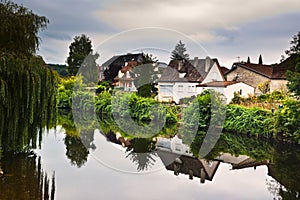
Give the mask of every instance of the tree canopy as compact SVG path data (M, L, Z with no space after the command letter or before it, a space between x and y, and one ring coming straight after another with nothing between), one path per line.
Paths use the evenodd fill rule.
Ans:
M294 35L290 43L291 46L290 49L285 51L286 54L290 56L294 54L300 54L300 32L299 30L298 34Z
M294 35L292 41L290 42L291 46L289 50L286 50L286 53L291 57L289 58L293 60L288 62L293 63L296 64L286 72L286 77L289 82L288 81L288 86L289 90L295 94L295 95L300 96L300 30L297 35Z
M173 60L178 60L189 59L189 54L185 52L187 51L184 43L182 43L181 39L177 45L176 45L174 50L172 52L170 59Z
M69 73L72 75L76 75L78 71L79 67L81 67L87 57L88 57L88 62L93 64L93 60L96 68L96 64L95 60L100 56L98 54L92 55L93 50L92 47L92 43L90 39L86 35L82 34L82 35L74 37L74 41L70 44L69 49L69 55L66 62L67 62L68 66L67 68Z
M11 52L29 55L35 53L40 43L40 40L38 36L38 32L46 28L49 21L46 17L37 15L27 8L16 4L10 1L0 0L0 19L1 23L0 30L0 48L9 52Z
M157 90L155 86L155 84L157 77L155 71L157 59L150 54L144 54L143 57L142 63L134 68L133 72L140 75L135 79L134 83L137 88L138 92L137 91L138 96L145 97L151 97L153 93L155 93Z

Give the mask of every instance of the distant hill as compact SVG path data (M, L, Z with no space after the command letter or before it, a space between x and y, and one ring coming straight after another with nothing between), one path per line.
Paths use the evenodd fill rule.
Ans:
M58 72L58 74L62 77L68 76L69 74L66 69L67 67L67 65L53 64L47 64L49 68L50 68Z

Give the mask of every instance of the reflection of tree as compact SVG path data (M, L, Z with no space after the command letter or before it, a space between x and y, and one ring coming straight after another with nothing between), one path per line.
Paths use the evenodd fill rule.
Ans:
M128 148L127 151L129 152L127 156L126 155L127 159L129 156L132 161L133 162L137 164L137 169L138 171L142 171L146 170L150 168L154 165L155 161L156 160L152 157L155 156L155 153L150 151L152 151L155 149L155 145L151 138L146 138L148 139L142 138L136 138L131 141L133 143L132 144L131 148Z
M9 196L9 199L51 199L51 200L55 198L55 174L53 174L51 185L47 173L42 170L41 165L41 158L34 155L22 154L17 155L5 155L2 161L2 165L4 173L3 175L0 175L0 199L7 199Z
M66 135L64 142L66 146L66 155L70 160L73 165L75 165L80 168L87 160L87 159L89 152L83 144L80 138L81 137L77 137Z
M300 182L299 184L300 176L299 166L300 160L300 151L299 147L290 145L285 145L277 144L275 148L275 154L274 152L272 163L268 165L268 174L281 184L276 187L270 187L271 191L276 191L278 196L279 196L283 199L299 199L300 195Z
M96 149L96 147L94 143L94 129L90 130L82 130L80 133L80 137L82 142L86 148L94 150Z
M94 139L94 129L89 127L86 128L82 126L81 125L80 130L78 130L74 123L73 116L71 112L64 113L60 112L58 118L58 124L62 125L66 132L65 143L67 152L66 153L67 157L71 160L71 163L80 167L87 161L87 157L89 153L88 149L92 149L95 150L96 148L95 144L93 143Z

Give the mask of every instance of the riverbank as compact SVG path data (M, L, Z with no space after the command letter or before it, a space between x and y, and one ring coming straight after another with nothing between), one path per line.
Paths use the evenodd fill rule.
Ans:
M76 83L75 77L60 80L59 89L58 106L65 108L71 108L87 112L91 111L96 113L99 118L115 119L116 117L120 119L129 117L141 125L146 125L153 121L166 120L166 125L183 124L189 124L185 127L193 127L197 126L199 131L206 131L211 124L221 127L227 132L242 134L257 138L263 138L272 139L284 142L300 144L300 133L297 127L300 127L300 115L298 111L300 108L300 102L288 95L283 93L277 92L270 94L262 95L259 97L252 97L249 99L235 98L233 104L223 105L222 96L214 91L206 91L199 95L184 107L173 105L160 104L152 98L139 97L135 93L115 92L108 88L101 88L101 92L97 94L91 91L84 90L84 85L80 80ZM188 134L188 129L185 129L183 134ZM258 105L264 105L260 107L255 107Z

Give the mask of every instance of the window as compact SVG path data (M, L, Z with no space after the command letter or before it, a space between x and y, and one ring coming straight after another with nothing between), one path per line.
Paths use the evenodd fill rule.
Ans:
M183 90L183 85L178 85L178 91L182 92Z
M160 92L165 95L168 94L172 94L173 88L173 86L171 85L160 85Z

